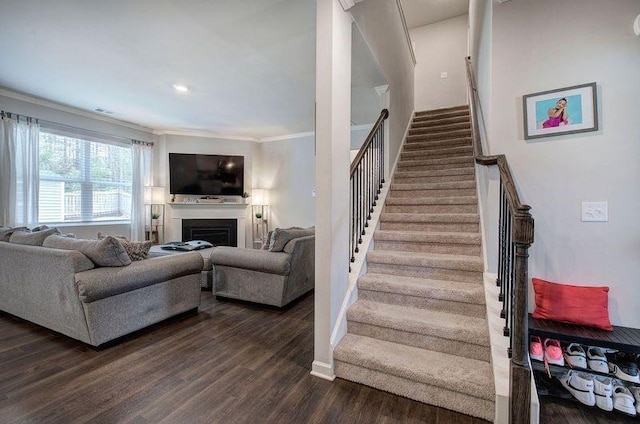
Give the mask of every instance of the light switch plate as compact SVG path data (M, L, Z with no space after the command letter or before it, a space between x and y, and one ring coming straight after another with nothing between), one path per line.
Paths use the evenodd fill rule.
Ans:
M582 202L582 222L608 222L608 204L605 200L605 202Z
M445 72L441 72L440 77L441 79L448 78L448 72L444 71Z

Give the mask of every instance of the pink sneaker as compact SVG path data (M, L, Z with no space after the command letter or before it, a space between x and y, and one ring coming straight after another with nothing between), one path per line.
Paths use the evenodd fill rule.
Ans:
M548 364L552 364L561 366L565 365L562 348L559 341L555 339L546 339L544 342L544 353L545 359Z
M539 336L531 336L530 341L530 357L532 360L543 361L544 359L544 353L541 340Z

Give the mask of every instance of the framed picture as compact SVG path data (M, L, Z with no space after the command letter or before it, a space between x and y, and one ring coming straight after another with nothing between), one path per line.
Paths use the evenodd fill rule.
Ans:
M585 132L598 131L596 82L587 84L535 93L523 96L524 134L525 139L529 139Z

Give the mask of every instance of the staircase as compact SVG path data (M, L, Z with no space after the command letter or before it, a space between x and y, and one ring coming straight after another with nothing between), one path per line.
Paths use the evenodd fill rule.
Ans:
M347 312L348 331L334 351L335 372L338 377L364 384L426 403L493 421L495 393L483 286L483 268L469 112L467 105L453 108L416 113L393 178L378 229L374 235L375 248L367 254L367 273L358 280L358 299Z

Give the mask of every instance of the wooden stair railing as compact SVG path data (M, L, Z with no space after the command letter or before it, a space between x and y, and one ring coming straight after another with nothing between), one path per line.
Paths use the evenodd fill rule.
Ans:
M382 188L385 182L384 175L384 124L389 115L388 109L383 109L380 115L350 166L350 191L349 262L355 262L355 254L359 252L359 246L362 242L362 238L366 233L366 228L376 205ZM349 266L349 273L352 267Z
M530 213L530 206L521 203L507 160L505 155L484 156L483 152L478 122L479 101L470 58L466 57L466 64L475 162L484 166L497 165L500 173L500 197L498 231L498 276L496 282L500 289L499 299L502 304L501 318L505 319L503 334L510 339L508 354L510 358L510 389L509 424L530 424L531 380L531 370L528 359L528 250L534 240L534 221Z

